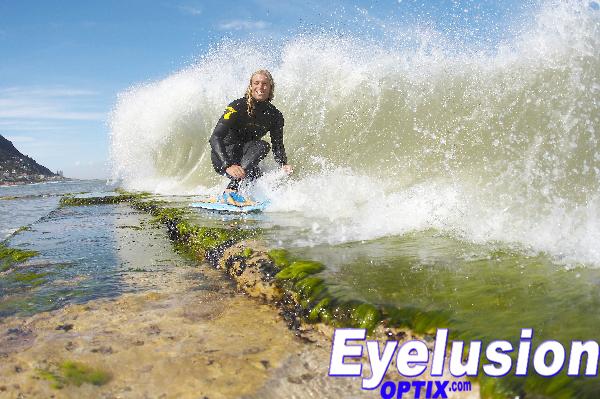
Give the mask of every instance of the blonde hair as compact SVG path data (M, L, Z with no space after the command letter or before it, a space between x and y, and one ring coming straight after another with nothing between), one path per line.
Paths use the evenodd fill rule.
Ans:
M275 84L274 80L270 72L266 69L262 69L256 71L251 75L249 84L245 94L247 105L247 109L248 115L253 116L254 113L255 101L252 95L252 80L254 76L259 74L265 76L268 80L270 84L270 89L268 101L270 102L274 98Z

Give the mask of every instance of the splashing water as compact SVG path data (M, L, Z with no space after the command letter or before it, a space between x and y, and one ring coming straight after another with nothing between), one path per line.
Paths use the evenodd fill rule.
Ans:
M225 182L211 169L208 139L226 103L242 95L251 72L261 66L272 70L277 86L274 103L286 116L285 141L288 155L297 172L294 178L284 182L273 171L253 188L272 200L271 212L297 211L309 219L319 220L319 228L311 232L311 243L336 243L397 235L432 228L476 242L500 241L535 251L544 251L563 261L600 265L600 146L600 11L592 3L568 1L544 3L524 28L509 41L497 44L493 50L456 48L448 37L429 29L416 29L409 36L383 42L364 37L329 33L296 35L280 46L269 46L251 41L224 41L193 66L154 83L135 87L121 94L111 118L113 175L129 188L158 192L203 194L216 192ZM270 159L264 163L267 170L276 168Z

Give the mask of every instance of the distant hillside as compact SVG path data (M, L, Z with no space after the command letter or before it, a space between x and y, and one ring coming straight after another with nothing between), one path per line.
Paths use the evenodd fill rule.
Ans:
M48 180L59 180L63 177L54 173L47 168L39 164L34 160L28 156L24 155L18 150L14 146L11 141L0 135L0 182L7 183L38 182Z

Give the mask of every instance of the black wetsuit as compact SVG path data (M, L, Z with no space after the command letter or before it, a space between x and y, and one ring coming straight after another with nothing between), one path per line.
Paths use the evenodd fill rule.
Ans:
M227 188L237 190L240 180L228 175L225 170L232 165L240 165L246 173L246 178L251 180L258 178L261 174L258 164L268 153L270 149L270 145L262 139L269 131L273 148L274 159L281 165L287 164L287 159L283 142L283 134L284 118L280 111L268 101L259 102L255 101L253 116L248 115L246 98L240 98L229 104L216 126L209 140L212 148L211 159L215 171L232 179Z

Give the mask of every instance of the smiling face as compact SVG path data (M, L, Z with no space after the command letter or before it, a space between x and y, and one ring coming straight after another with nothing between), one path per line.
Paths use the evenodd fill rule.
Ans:
M251 93L253 98L257 101L264 101L268 100L271 92L271 84L269 78L263 74L257 73L252 76L251 81Z

